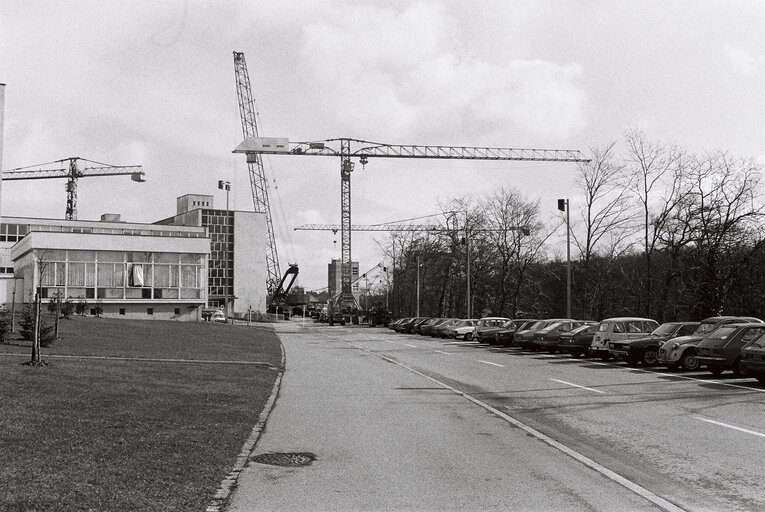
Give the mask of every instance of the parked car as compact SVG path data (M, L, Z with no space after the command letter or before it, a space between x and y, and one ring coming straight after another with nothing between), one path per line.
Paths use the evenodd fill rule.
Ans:
M484 317L479 319L476 325L473 335L474 338L478 339L479 342L483 342L480 335L480 331L485 331L497 328L502 326L502 325L507 322L511 319L504 317Z
M396 320L390 323L389 322L388 328L394 331L397 331L402 323L407 320L409 319L405 317Z
M212 313L210 317L210 321L220 323L227 323L227 319L225 315L222 310L221 312L220 310Z
M479 342L493 345L498 344L497 337L498 333L505 330L514 330L516 325L515 320L507 320L499 325L476 330L476 337Z
M657 328L647 337L630 340L613 341L609 343L609 352L615 359L625 361L629 366L634 366L640 363L646 366L655 366L658 361L658 351L662 344L673 337L691 335L698 327L700 322L665 322Z
M756 378L760 382L765 384L765 334L754 340L741 351L742 358L741 366L746 372L747 376Z
M424 335L429 333L425 330L429 331L432 327L432 325L442 320L442 318L432 317L433 318L428 318L417 326L414 332L417 334Z
M674 369L681 367L686 370L693 371L698 369L700 364L696 356L696 346L707 336L721 325L736 323L763 322L759 319L754 317L730 316L717 316L704 319L692 335L673 338L665 342L660 348L658 354L658 362L670 369Z
M420 328L420 334L430 336L434 336L437 328L452 319L448 318L437 318L432 321L422 325Z
M450 337L451 328L455 327L461 320L456 318L455 319L451 319L437 326L434 330L432 335L435 337L444 338Z
M495 333L496 344L508 347L513 346L516 333L527 329L540 320L536 319L514 319L512 327L505 328L501 328Z
M611 356L608 343L617 341L642 338L656 329L660 325L656 321L648 318L636 317L616 317L602 320L600 323L591 343L589 353L605 361L610 360Z
M447 337L458 339L463 339L466 341L472 341L474 329L478 320L472 319L467 319L463 320L460 320L453 326L449 330Z
M599 324L597 322L592 324L580 326L566 333L561 334L561 340L559 344L559 348L561 352L567 352L576 358L587 355L594 336L597 331Z
M408 326L405 332L409 334L416 334L421 324L429 320L431 317L416 317L414 321Z
M409 317L399 324L397 325L396 332L399 333L406 333L411 332L414 323L420 319L419 317Z
M535 333L533 337L530 341L530 348L533 350L546 350L552 354L556 353L563 333L569 332L573 329L583 324L583 321L568 320L553 323Z
M706 365L708 371L717 376L726 370L732 370L735 376L742 376L746 371L741 365L741 351L745 346L765 333L765 323L735 323L724 325L719 327L697 345L696 350L698 362Z
M563 321L571 321L571 319L548 319L542 320L536 322L527 328L523 330L516 332L514 336L514 340L513 344L522 348L536 350L536 348L533 344L533 340L536 333L549 326L552 324Z

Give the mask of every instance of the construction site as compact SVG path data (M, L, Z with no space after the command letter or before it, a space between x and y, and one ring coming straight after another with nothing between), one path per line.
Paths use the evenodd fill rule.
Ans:
M233 52L234 74L243 139L232 151L245 156L252 199L252 212L229 209L230 181L219 180L218 188L226 193L225 209L215 205L213 195L187 193L177 198L176 215L146 224L125 222L119 213L104 212L99 221L78 219L77 192L79 179L126 176L139 184L152 178L139 164L112 165L74 157L2 171L2 181L65 179L66 208L62 219L3 216L0 243L0 301L8 308L33 301L55 299L90 302L92 312L117 317L193 320L206 319L205 311L222 310L228 318L270 314L277 319L301 311L331 324L373 321L368 312L375 307L378 319L390 317L387 295L392 285L384 260L359 275L359 262L352 261L352 231L425 232L467 233L467 225L392 223L384 221L374 225L351 225L351 177L357 163L366 166L372 158L412 159L561 162L586 162L579 151L567 150L461 146L396 145L346 138L294 142L287 138L262 136L258 127L256 106L243 52ZM339 158L340 224L330 225L302 225L294 230L322 230L340 234L340 255L328 264L327 287L319 293L306 293L302 288L288 300L289 292L299 273L299 262L280 263L270 204L268 179L262 156L267 155ZM378 298L370 305L369 279L385 281L386 293L385 307ZM468 277L465 298L467 317L471 317L470 282ZM509 230L528 231L528 226L513 226Z

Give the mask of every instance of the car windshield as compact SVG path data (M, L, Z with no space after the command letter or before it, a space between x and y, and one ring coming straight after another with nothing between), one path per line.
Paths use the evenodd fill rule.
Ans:
M562 323L563 322L555 322L551 324L540 330L540 333L548 333L558 328Z
M526 329L533 330L537 330L542 328L546 325L546 321L538 321L536 322L530 326L526 327Z
M728 338L736 332L738 328L731 326L722 326L710 333L707 339L711 339L724 340Z
M755 347L761 349L765 349L765 334L763 334L753 341L751 343L749 347Z
M712 322L702 322L694 332L694 334L706 334L711 332L715 329L716 323Z
M578 334L583 332L589 329L595 330L596 325L585 324L585 325L580 326L568 332L575 334Z
M607 331L610 324L607 322L603 322L599 325L598 330L599 332L603 332Z
M678 323L673 322L671 323L665 323L661 325L653 331L651 333L652 336L667 336L672 334L678 326Z

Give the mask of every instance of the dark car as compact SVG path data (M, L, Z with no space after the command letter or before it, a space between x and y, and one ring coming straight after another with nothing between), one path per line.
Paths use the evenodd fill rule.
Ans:
M430 336L434 336L439 326L440 326L453 319L447 318L437 318L420 326L420 334Z
M536 319L521 319L513 319L513 325L507 328L499 329L495 334L495 340L498 345L502 345L506 347L510 347L514 345L514 341L516 333L527 329L540 320Z
M526 349L536 350L537 348L533 341L536 334L537 333L547 327L555 323L567 321L571 321L571 319L548 319L544 320L541 320L533 324L526 329L519 331L515 333L514 345Z
M482 340L481 332L495 329L503 326L507 322L512 321L508 318L504 317L484 317L479 319L473 333L473 338L477 339L481 343L487 343L487 341Z
M430 319L430 317L417 317L414 322L411 323L405 331L405 332L410 334L414 334L418 333L418 330L421 324L422 324Z
M701 366L696 356L696 346L713 331L722 325L734 323L744 323L763 322L758 318L753 317L731 316L718 316L704 319L692 335L673 338L667 341L660 347L658 355L658 362L670 369L675 369L681 367L687 370L696 370Z
M417 326L414 332L421 335L429 335L432 326L442 320L444 318L432 317L434 318L429 318L424 321Z
M481 329L477 329L476 338L480 343L487 343L491 345L498 344L497 339L497 334L503 330L514 329L516 324L514 320L507 320L493 327L485 327Z
M422 317L410 317L399 325L395 332L402 333L411 333L414 327L415 323L416 323L425 319Z
M657 365L659 349L663 343L672 338L689 335L693 333L699 327L700 322L666 322L651 332L648 337L631 340L622 340L609 342L609 352L615 359L624 361L631 366L635 366L640 363L647 367Z
M706 364L708 371L717 376L726 370L732 370L735 376L742 376L745 372L741 365L741 351L745 346L765 333L765 323L737 323L722 326L717 329L697 345L696 350L697 358L701 364Z
M398 333L403 332L405 324L410 321L414 319L410 317L404 317L392 323L389 327L393 330Z
M741 366L746 372L747 376L756 378L760 382L765 384L765 334L754 340L741 351Z
M577 358L587 354L590 346L598 327L598 323L584 325L576 328L566 333L561 334L561 339L558 347L561 352L566 352Z
M554 323L537 332L530 341L531 350L546 350L552 354L557 353L562 334L568 332L584 323L583 321L562 321Z
M400 318L398 319L393 321L388 324L388 328L394 331L396 331L398 326L404 321L408 319L406 318Z
M437 325L433 330L432 336L442 338L448 338L452 327L454 327L461 320L457 318L452 318L454 319L449 319L441 324Z

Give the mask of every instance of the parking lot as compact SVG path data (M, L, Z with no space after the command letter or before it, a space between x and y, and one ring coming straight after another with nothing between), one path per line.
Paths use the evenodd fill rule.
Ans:
M370 356L378 361L373 370L395 381L404 373L420 384L393 387L417 393L422 412L440 405L439 390L461 397L460 409L451 408L446 420L429 435L451 432L458 423L491 415L490 426L465 434L467 445L480 443L482 450L497 451L501 462L487 460L481 476L494 481L494 492L500 492L503 486L527 485L529 503L521 510L549 510L544 501L534 503L540 484L527 481L527 470L539 480L570 488L572 472L557 459L544 469L519 462L513 443L503 437L521 429L528 437L541 441L532 447L523 460L547 457L552 446L567 463L571 461L604 477L601 483L582 477L577 499L592 495L593 501L584 507L572 504L570 509L604 509L597 499L615 483L641 497L650 496L646 509L671 510L759 510L765 508L765 495L760 484L765 475L761 461L765 448L765 387L752 379L713 376L706 372L673 372L651 368L630 368L626 364L525 351L517 348L494 347L474 341L441 340L410 334L398 334L384 328L328 327L307 323L302 331L285 340L289 381L290 353L308 349L332 359L342 353L348 374L359 360L365 362L368 379L383 379L369 372ZM632 510L620 496L613 494L612 510ZM426 482L431 471L444 471L426 464L419 468ZM472 456L466 452L460 455L472 468ZM450 448L459 454L466 446L458 443ZM379 387L381 395L390 389L386 383Z

